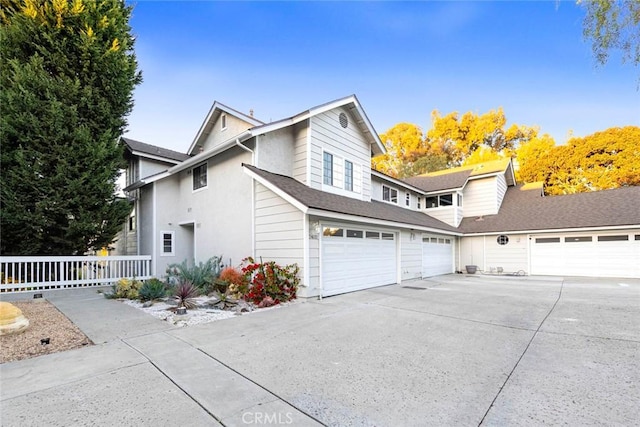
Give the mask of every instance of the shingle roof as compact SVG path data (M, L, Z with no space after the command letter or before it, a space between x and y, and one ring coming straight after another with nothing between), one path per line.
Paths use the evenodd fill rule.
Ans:
M457 232L457 229L426 214L392 205L387 203L375 201L369 202L329 193L311 188L293 178L272 173L243 163L244 167L264 179L307 207L320 210L400 223L445 231Z
M550 196L542 197L539 187L524 191L521 186L508 188L500 209L497 215L484 215L480 221L476 217L464 218L459 228L463 233L476 233L539 230L564 229L588 227L629 226L640 226L640 186L568 195Z
M138 141L129 138L121 137L125 144L133 151L137 151L143 153L168 159L181 162L191 157L186 154L168 149L148 144Z
M442 170L404 179L404 181L427 192L433 192L452 189L462 188L470 177L503 172L507 169L510 163L510 158L505 158L467 166L463 166L452 168Z
M412 177L404 179L404 181L426 192L433 192L442 190L462 188L471 174L472 168L451 173L434 176L426 176L424 175Z

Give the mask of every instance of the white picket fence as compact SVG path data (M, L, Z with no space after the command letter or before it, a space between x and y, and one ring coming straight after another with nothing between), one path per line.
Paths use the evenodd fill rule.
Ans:
M111 284L122 278L133 278L144 280L151 278L151 256L36 256L32 257L14 256L0 257L0 293L11 292L22 292L100 286Z

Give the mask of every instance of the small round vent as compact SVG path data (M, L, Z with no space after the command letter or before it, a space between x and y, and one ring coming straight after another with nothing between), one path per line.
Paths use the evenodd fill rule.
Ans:
M508 244L509 240L508 236L504 235L501 235L497 237L497 243L500 245L504 245Z
M339 120L340 124L343 128L347 128L348 124L348 119L347 115L343 112L339 114Z

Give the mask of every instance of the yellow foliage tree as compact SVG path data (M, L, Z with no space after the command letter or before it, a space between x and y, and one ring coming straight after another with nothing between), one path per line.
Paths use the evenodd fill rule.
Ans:
M507 120L502 107L497 110L492 110L482 115L469 112L460 115L455 111L444 116L435 109L432 114L432 128L427 134L427 138L433 146L440 147L443 152L450 153L452 163L457 165L463 163L465 159L482 147L488 150L507 156L511 154L516 146L537 136L538 129L514 124L505 130Z
M581 138L573 138L565 145L553 146L550 138L546 136L523 146L518 151L518 159L520 163L519 177L523 182L544 181L546 194L570 194L616 188L623 186L640 185L640 127L629 126L620 128L615 127Z
M372 158L372 168L391 176L402 178L447 167L448 157L441 152L440 148L431 146L422 131L417 125L409 123L399 123L379 136L388 153Z

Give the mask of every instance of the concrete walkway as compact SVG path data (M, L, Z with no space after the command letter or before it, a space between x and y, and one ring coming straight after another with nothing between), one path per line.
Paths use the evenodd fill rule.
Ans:
M615 279L520 278L450 275L295 304L187 328L176 328L122 303L103 299L91 289L46 295L97 344L91 347L0 365L2 426L79 425L224 425L443 426L636 425L640 414L640 279Z
M94 289L45 292L44 297L55 305L97 345L0 365L0 420L2 426L129 426L154 425L204 426L261 424L263 420L272 421L278 419L291 425L312 426L321 424L265 389L189 344L166 333L176 327L120 302L106 299ZM3 295L3 300L32 299L32 294Z

